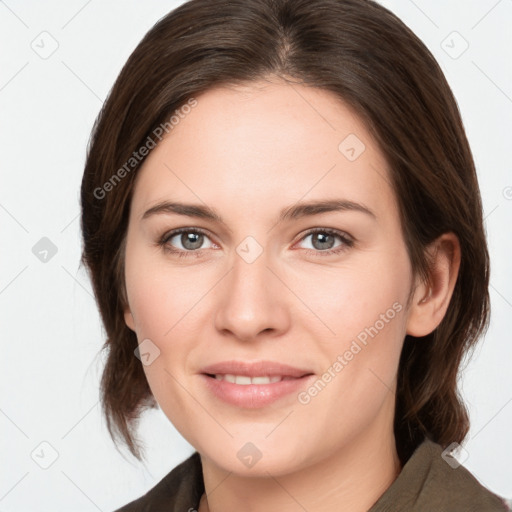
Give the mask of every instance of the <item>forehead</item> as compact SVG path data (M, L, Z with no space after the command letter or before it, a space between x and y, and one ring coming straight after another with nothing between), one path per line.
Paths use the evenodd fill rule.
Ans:
M302 198L313 199L340 197L374 204L377 209L395 208L386 162L374 140L357 114L332 92L296 84L256 82L244 86L234 85L213 88L196 97L197 104L179 117L179 122L151 152L138 172L134 196L134 206L139 209L168 198L238 205L243 210L261 209L296 202Z

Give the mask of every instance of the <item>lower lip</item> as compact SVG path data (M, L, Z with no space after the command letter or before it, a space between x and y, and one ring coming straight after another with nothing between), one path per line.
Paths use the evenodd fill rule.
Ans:
M200 374L208 389L215 395L222 400L232 405L239 407L254 409L263 407L293 393L298 393L301 389L305 389L314 375L310 375L299 378L295 378L267 384L254 384L242 385L233 383L223 380L218 380L205 374Z

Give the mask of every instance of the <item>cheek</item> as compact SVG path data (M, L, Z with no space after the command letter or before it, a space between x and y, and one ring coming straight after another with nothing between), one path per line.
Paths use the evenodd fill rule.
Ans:
M322 391L311 390L312 402L318 400L315 411L339 411L343 414L324 418L325 421L335 421L340 429L349 424L364 424L380 407L394 389L397 368L405 332L406 318L406 304L410 283L410 268L407 254L404 250L384 251L379 255L373 253L344 267L302 276L300 293L308 299L308 305L322 321L301 323L303 329L310 329L314 325L314 336L319 341L317 347L321 352L324 363L322 382L316 387Z
M187 410L190 405L180 400L187 395L180 392L180 385L188 376L190 355L194 353L195 342L200 336L200 329L205 327L204 315L208 302L205 297L216 280L211 281L204 271L173 267L162 256L133 246L131 253L127 251L126 265L126 285L130 309L134 317L137 337L140 344L150 339L149 348L157 355L151 364L143 366L150 387L158 403L167 411Z
M137 334L140 341L145 338L150 338L161 350L165 350L166 342L172 335L175 329L188 320L187 314L193 304L199 300L208 288L203 280L197 279L197 271L193 273L184 269L176 268L172 269L160 249L151 249L139 247L134 243L131 247L129 239L126 253L125 272L126 285L130 309L135 319Z
M312 267L307 271L301 270L289 275L289 282L297 283L293 289L312 311L307 315L302 315L302 328L310 330L315 329L316 337L333 340L332 348L339 349L346 343L377 323L377 327L391 336L392 328L395 334L402 332L404 316L396 314L398 309L404 311L411 281L409 260L405 248L398 250L391 250L387 247L382 250L369 252L347 260L346 264L329 267L322 266ZM312 320L312 314L318 318Z
M148 343L149 352L155 355L150 364L143 364L143 369L153 396L174 425L185 436L187 431L184 411L189 411L191 405L189 397L181 387L186 381L187 362L191 347L190 341L193 336L194 309L190 307L199 300L199 291L176 280L162 269L147 265L146 270L132 276L132 280L127 282L127 289L131 308L136 320L136 330L139 343ZM175 272L174 277L180 274Z

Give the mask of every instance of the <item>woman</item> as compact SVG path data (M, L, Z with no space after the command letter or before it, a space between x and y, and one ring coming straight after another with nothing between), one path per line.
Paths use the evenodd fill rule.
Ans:
M147 33L120 73L93 130L82 185L83 262L89 270L107 335L107 359L101 385L104 412L112 439L122 438L135 457L142 458L134 430L143 409L159 406L181 434L197 451L142 497L118 510L283 511L508 510L503 501L484 487L449 453L463 442L470 424L456 386L459 362L486 329L489 310L489 264L476 171L456 103L437 62L415 35L391 13L371 0L191 0L165 16Z

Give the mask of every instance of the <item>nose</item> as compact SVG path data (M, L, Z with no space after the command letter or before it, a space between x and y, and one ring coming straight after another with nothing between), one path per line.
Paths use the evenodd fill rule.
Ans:
M228 274L219 285L221 286L216 304L215 321L215 328L224 335L229 335L241 341L252 341L264 337L275 337L285 332L290 327L290 309L287 304L292 295L283 283L282 278L276 277L277 271L270 267L267 256L264 251L255 261L249 263L235 254L233 266Z

